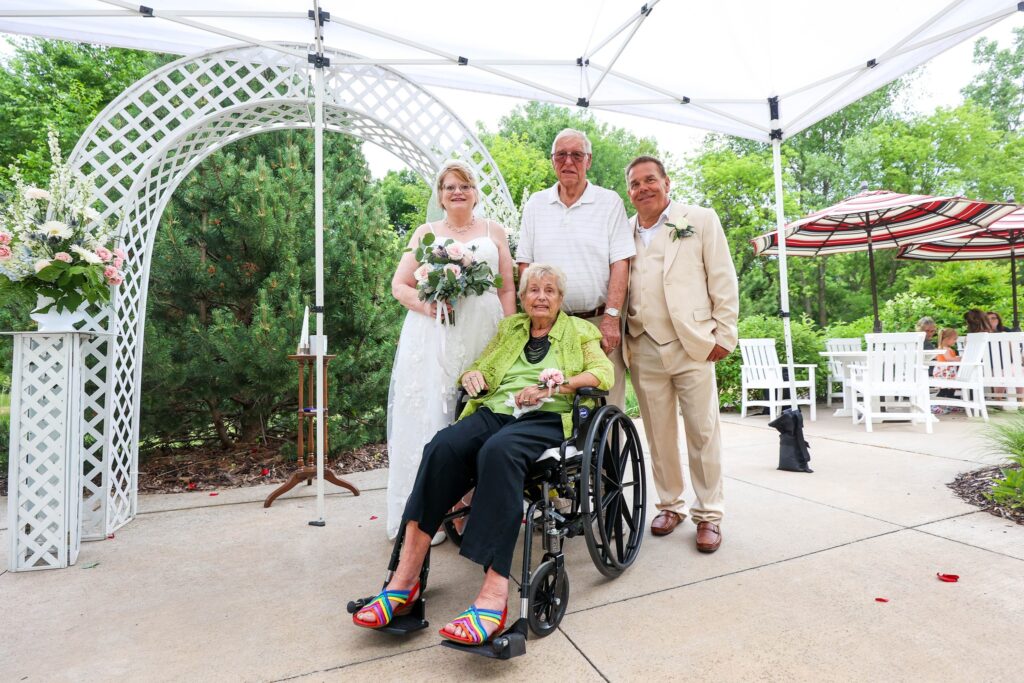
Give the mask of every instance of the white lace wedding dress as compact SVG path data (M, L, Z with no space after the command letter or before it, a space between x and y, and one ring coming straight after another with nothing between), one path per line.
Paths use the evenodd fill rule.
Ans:
M493 288L481 295L470 295L459 300L455 307L455 326L444 326L423 314L409 311L406 315L395 356L389 390L387 430L389 465L387 496L387 534L392 540L397 535L407 499L413 487L424 447L438 431L455 419L455 381L479 355L494 334L504 314L496 292ZM498 273L499 250L488 234L463 243L467 249L473 249L476 259L486 261L494 273Z

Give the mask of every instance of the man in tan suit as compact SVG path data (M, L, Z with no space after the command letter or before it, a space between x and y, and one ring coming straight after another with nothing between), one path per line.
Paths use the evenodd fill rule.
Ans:
M724 508L718 397L714 363L726 357L737 345L738 286L728 244L718 217L714 210L674 203L669 198L670 181L661 162L654 157L639 156L626 169L628 192L637 213L632 220L637 253L631 264L627 309L627 333L623 352L635 389L652 458L659 512L652 524L653 535L668 535L689 514L697 525L697 550L708 553L718 550L722 539L720 525ZM683 417L690 473L696 499L688 513L683 498L685 483L679 444L677 404Z

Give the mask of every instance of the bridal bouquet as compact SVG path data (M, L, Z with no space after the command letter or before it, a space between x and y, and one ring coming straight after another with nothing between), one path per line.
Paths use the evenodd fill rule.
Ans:
M53 167L48 190L27 185L18 172L14 173L15 192L6 205L0 205L0 274L36 293L41 301L37 312L44 313L52 309L74 311L84 303L101 304L110 301L110 288L123 282L121 270L125 256L123 250L114 248L116 237L114 228L102 219L93 206L96 189L91 179L72 169L62 160L57 133L51 129L48 138Z
M454 325L454 309L459 297L482 294L492 287L502 287L502 277L494 273L486 262L475 258L475 248L468 248L449 238L442 244L438 244L434 234L427 232L414 252L420 265L413 273L417 283L418 299L438 303L439 315L444 323ZM451 305L453 312L449 315L446 304Z

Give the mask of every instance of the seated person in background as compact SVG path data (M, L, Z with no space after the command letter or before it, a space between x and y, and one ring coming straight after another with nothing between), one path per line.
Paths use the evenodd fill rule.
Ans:
M931 350L936 348L934 340L937 328L934 319L929 316L924 316L917 321L916 331L925 333L924 346L924 350Z
M940 363L956 363L961 360L956 349L958 334L954 328L944 328L939 335L939 348L942 352L934 359ZM933 369L933 377L954 379L957 374L957 366L951 366L935 365ZM938 391L938 398L956 398L956 389L943 388ZM938 414L948 413L952 409L942 406L934 406L932 411Z
M972 308L965 313L964 317L968 333L991 332L993 331L990 325L989 320L985 313L980 309L976 308Z
M1004 325L999 314L994 311L988 311L986 315L992 332L1010 332L1011 330Z
M524 312L505 318L483 353L459 379L472 398L456 422L437 433L425 447L416 480L404 511L405 536L398 567L386 589L352 617L354 625L377 629L410 610L420 595L419 575L432 538L446 514L468 489L477 487L459 553L484 567L484 583L471 607L439 631L443 638L476 646L501 631L506 620L511 563L522 520L524 482L530 466L548 449L560 445L571 433L572 395L582 386L607 390L614 381L614 367L601 348L602 333L593 324L560 311L566 288L565 275L557 267L533 263L522 274L519 292ZM566 381L552 389L537 386L542 369L559 369ZM513 417L524 408L530 411Z
M929 316L924 316L918 320L916 327L916 331L925 333L923 348L926 350L931 350L936 348L933 339L936 333L936 325L934 319ZM934 366L928 365L928 375L933 377Z

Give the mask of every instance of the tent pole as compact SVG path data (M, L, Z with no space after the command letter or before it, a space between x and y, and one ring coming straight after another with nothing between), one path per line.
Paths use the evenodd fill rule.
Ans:
M314 210L315 228L315 299L317 343L315 364L317 401L316 408L316 506L317 516L316 525L321 526L325 523L324 478L324 438L326 434L324 382L325 376L324 355L326 351L323 325L324 321L324 246L323 235L324 229L323 152L324 116L324 64L315 64L314 69L315 106L314 121L314 147L315 151L314 166L315 202ZM317 27L317 54L323 56L322 35ZM319 16L319 2L314 2L315 11Z
M873 333L879 333L883 331L879 317L877 295L877 286L875 264L870 227L867 232L868 242L868 250L872 300L873 310Z
M783 190L781 156L781 137L776 137L772 140L773 166L776 200L776 212L780 297L780 312L783 320L787 371L790 385L789 390L792 410L798 410L796 390L789 299L787 261L785 237L785 221L783 199ZM812 398L815 390L811 388Z
M1012 288L1013 310L1013 330L1019 330L1019 318L1017 292L1016 256L1016 249L1015 245L1011 245L1011 280Z

